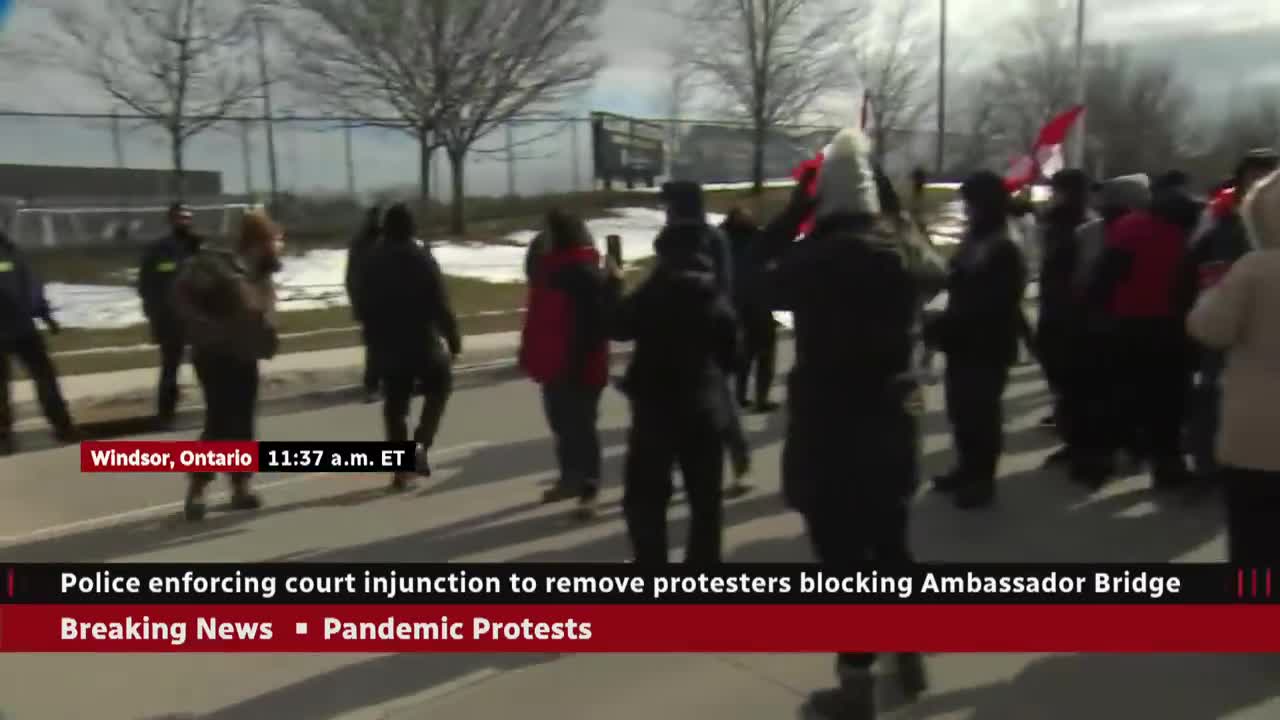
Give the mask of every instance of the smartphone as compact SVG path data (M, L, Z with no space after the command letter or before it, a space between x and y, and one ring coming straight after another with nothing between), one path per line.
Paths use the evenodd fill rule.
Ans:
M618 268L623 266L623 261L622 238L617 234L607 236L606 240L607 244L607 252L608 256Z

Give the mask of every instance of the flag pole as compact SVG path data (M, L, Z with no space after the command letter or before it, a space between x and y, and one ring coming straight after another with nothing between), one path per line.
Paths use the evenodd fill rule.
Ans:
M1076 85L1076 101L1079 106L1085 106L1087 101L1087 75L1085 66L1086 8L1086 0L1077 0L1077 17L1075 59ZM1085 168L1087 146L1088 140L1087 125L1087 111L1077 119L1077 140L1075 144L1073 165L1081 170Z

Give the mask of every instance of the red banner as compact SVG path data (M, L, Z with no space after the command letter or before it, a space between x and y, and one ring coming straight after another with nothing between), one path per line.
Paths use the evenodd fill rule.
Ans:
M139 472L219 472L223 473L242 472L254 472L258 470L258 442L152 441L112 441L108 442L85 442L80 445L81 472L103 472L116 473Z
M821 652L850 651L999 652L1280 652L1280 605L1174 606L1033 605L943 606L909 605L845 606L621 606L102 606L0 605L0 652L540 652Z

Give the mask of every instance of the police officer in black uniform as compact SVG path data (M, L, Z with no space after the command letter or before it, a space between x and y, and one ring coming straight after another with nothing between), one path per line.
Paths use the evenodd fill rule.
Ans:
M14 420L10 400L10 355L15 356L23 365L36 388L38 400L59 442L77 442L78 435L59 387L56 372L41 334L34 321L39 317L54 334L61 331L45 298L42 285L20 250L5 233L0 232L0 455L11 454L15 448L13 433Z
M164 426L172 426L179 398L178 376L187 341L173 303L173 283L183 262L201 249L202 239L192 229L192 212L180 203L170 207L169 217L171 231L169 235L150 244L144 252L138 275L137 288L153 339L160 349L160 373L157 396L157 419Z

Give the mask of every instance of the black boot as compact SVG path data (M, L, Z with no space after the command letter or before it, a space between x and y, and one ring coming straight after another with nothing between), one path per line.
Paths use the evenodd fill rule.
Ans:
M204 491L213 480L215 476L211 473L192 473L189 478L188 489L184 505L184 515L186 520L190 522L198 522L204 519L207 513L207 507L204 500Z
M817 691L811 694L800 710L800 717L804 720L876 720L875 679L869 669L838 668L839 687Z
M964 483L958 472L954 470L944 475L938 476L933 479L933 487L936 492L945 493L950 493L955 491Z
M231 509L235 511L253 511L261 508L262 504L261 498L249 489L251 475L238 473L231 476L232 492L230 503Z
M993 479L968 483L956 489L953 494L953 503L957 509L966 510L975 510L988 508L995 504L996 498L995 485Z

